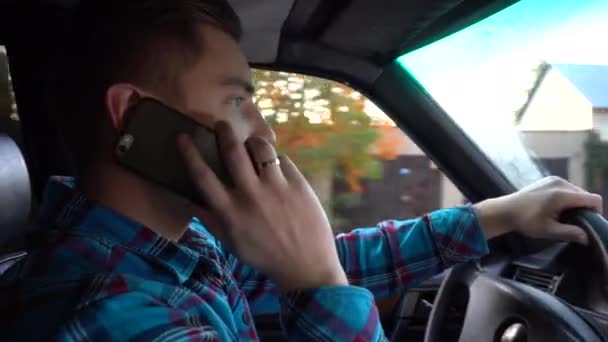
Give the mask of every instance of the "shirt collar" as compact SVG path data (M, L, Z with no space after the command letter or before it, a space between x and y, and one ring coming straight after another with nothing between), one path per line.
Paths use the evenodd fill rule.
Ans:
M67 177L52 177L45 190L40 217L43 225L64 229L96 239L102 240L106 243L124 246L141 254L156 257L174 272L182 282L189 278L197 263L199 254L190 249L181 241L177 243L165 238L133 220L93 201L88 199L74 188L74 179ZM197 220L193 218L186 235L189 239L194 235L207 240L211 236ZM208 242L216 243L215 239Z

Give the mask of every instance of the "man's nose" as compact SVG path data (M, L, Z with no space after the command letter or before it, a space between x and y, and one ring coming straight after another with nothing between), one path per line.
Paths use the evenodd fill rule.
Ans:
M264 139L270 143L274 146L276 145L276 134L272 129L269 124L259 110L256 108L257 115L255 117L256 121L254 125L255 129L252 133L253 136L256 136Z
M256 131L253 135L264 139L270 143L274 146L276 145L276 135L275 133L269 125L264 121L263 125L257 130Z

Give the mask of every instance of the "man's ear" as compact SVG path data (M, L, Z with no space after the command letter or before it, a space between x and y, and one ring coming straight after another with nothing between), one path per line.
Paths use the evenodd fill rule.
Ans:
M119 84L115 84L109 87L105 96L105 104L108 115L114 129L119 130L122 128L124 118L128 110L133 106L141 99L143 92L133 84L121 83Z

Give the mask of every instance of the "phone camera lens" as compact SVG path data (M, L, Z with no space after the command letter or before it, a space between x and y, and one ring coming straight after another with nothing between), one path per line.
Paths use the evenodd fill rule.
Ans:
M133 144L134 139L132 135L128 134L126 134L122 136L117 145L117 152L120 154L124 154L129 151Z

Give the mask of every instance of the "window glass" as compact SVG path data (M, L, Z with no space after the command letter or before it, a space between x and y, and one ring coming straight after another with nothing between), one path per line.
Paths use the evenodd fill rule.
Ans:
M438 208L459 205L465 202L463 196L426 156L393 122L389 117L363 96L346 85L319 78L290 73L261 70L255 70L256 100L258 106L277 134L279 151L290 156L311 183L329 216L335 232L345 232L357 227L370 227L387 218L403 219L417 216Z
M443 108L517 187L522 187L546 175L558 175L580 186L608 196L608 45L604 36L608 30L608 2L604 0L523 0L496 14L451 36L400 57L397 61L418 80Z

